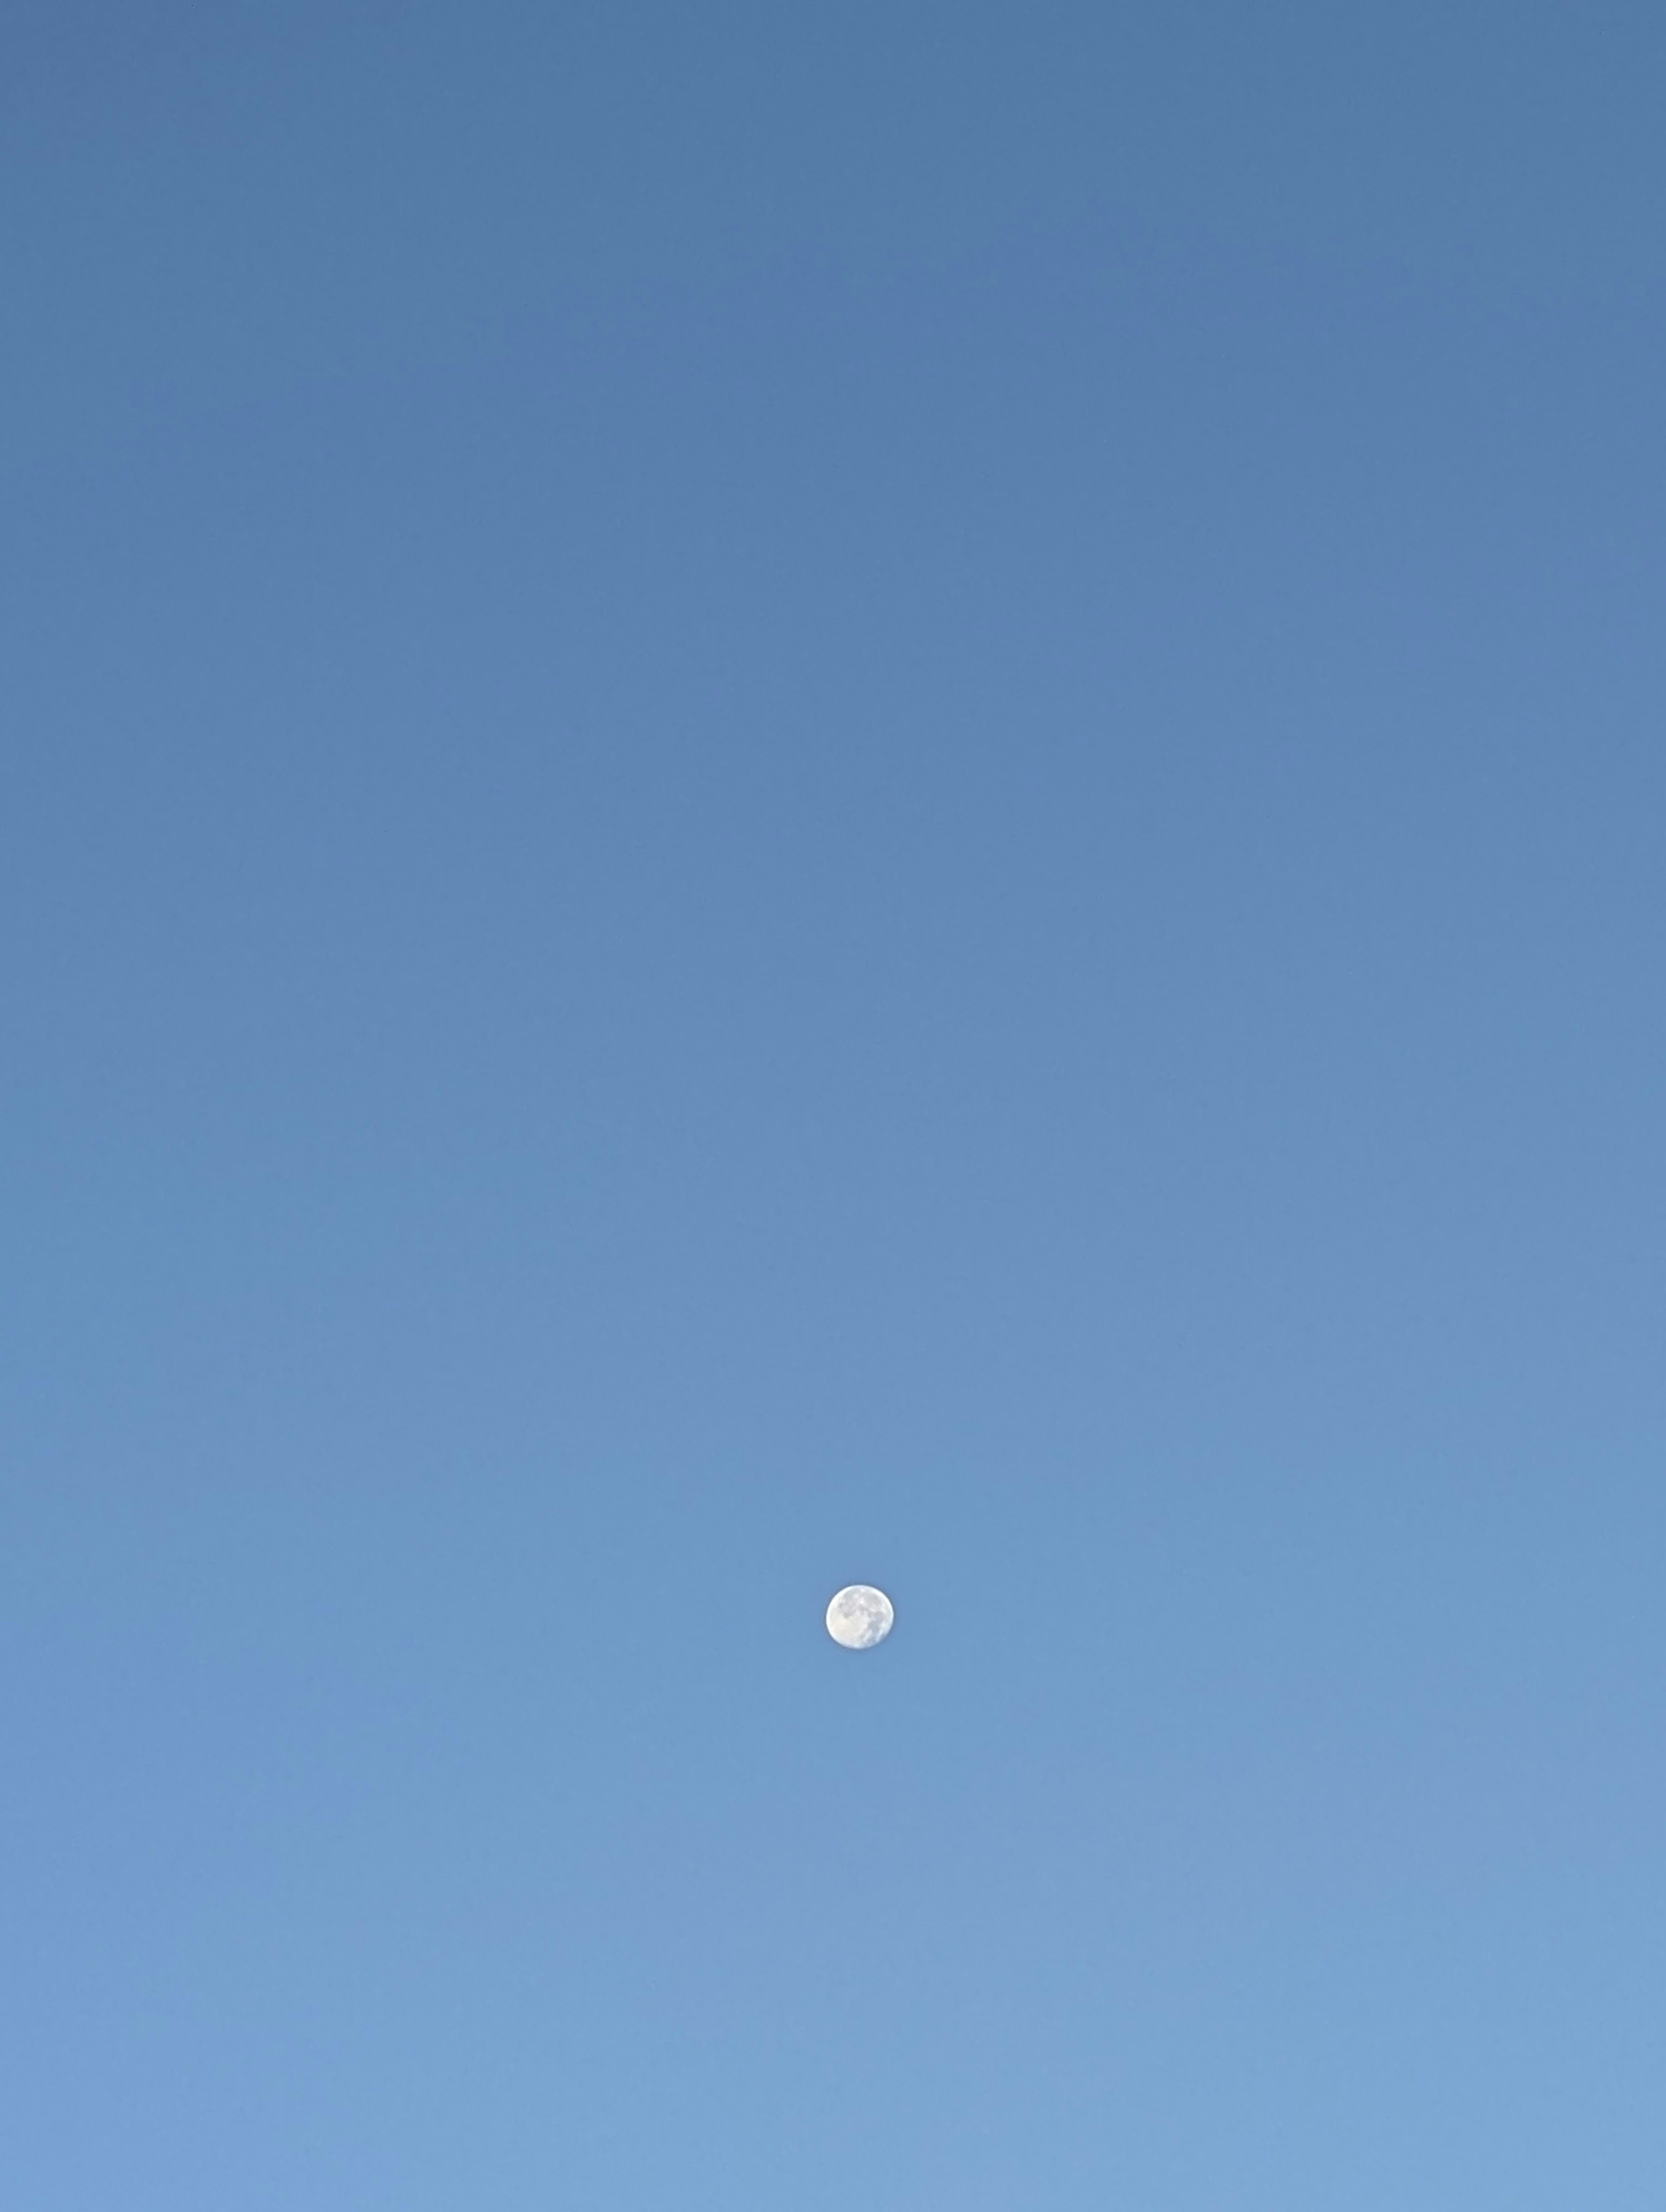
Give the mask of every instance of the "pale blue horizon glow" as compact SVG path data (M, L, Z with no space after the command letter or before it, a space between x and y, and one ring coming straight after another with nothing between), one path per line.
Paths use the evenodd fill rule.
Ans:
M575 6L22 3L0 64L0 2202L43 2212L1657 2212L1666 2160L1664 883L1666 21L1643 6ZM895 1601L896 1633L858 1659L829 1640L830 1595L863 1579Z

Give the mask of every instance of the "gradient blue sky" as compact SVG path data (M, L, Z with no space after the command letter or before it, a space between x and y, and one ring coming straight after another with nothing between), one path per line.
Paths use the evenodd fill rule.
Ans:
M27 2212L1658 2212L1666 2162L1666 13L1619 4L658 5L19 0L0 32L0 2198ZM890 1589L899 1626L878 1654L837 1654L820 1613L850 1578Z

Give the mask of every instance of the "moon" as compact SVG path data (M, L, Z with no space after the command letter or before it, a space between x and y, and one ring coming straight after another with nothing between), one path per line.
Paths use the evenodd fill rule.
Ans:
M825 1617L827 1631L834 1641L848 1650L866 1650L878 1645L891 1631L895 1616L892 1603L884 1592L870 1585L854 1584L838 1590L828 1605Z

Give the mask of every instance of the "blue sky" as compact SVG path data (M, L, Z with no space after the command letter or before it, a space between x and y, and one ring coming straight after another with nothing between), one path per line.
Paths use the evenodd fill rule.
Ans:
M22 4L0 42L0 2195L32 2212L1655 2212L1666 2161L1666 1006L1665 20L1643 5L943 7ZM897 1632L859 1658L825 1638L826 1597L855 1578L891 1592Z

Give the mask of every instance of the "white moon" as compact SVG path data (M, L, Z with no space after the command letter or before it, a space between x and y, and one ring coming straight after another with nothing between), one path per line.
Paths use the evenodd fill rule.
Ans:
M838 1590L828 1605L825 1619L828 1632L836 1643L849 1650L866 1650L879 1644L891 1632L894 1621L894 1609L891 1601L879 1589L857 1583Z

